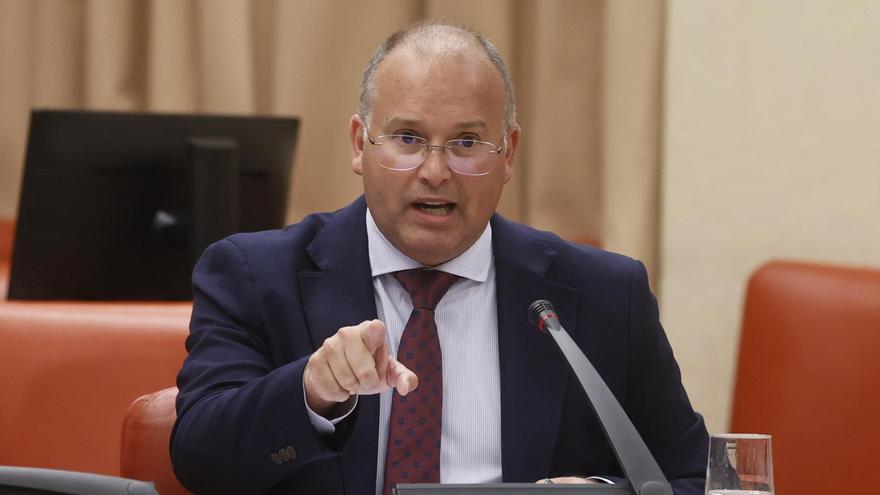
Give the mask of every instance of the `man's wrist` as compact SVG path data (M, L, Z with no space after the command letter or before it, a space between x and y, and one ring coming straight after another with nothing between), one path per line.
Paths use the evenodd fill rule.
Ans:
M358 395L351 395L349 399L341 403L332 403L333 411L329 411L333 414L325 415L315 411L309 403L304 385L303 387L303 395L306 409L310 422L317 432L322 435L331 435L335 433L337 424L342 421L354 411L358 401Z
M356 396L352 395L343 402L325 401L319 399L310 401L306 393L306 405L311 411L331 421L335 418L346 415L352 408Z

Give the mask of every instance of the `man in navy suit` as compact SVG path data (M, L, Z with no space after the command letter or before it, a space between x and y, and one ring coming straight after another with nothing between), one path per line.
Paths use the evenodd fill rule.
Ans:
M170 445L178 478L195 493L268 493L381 494L410 474L397 468L409 451L401 452L391 423L403 424L400 401L442 391L442 426L434 462L417 479L462 483L547 480L584 483L621 481L621 471L584 397L550 341L527 323L527 307L535 298L554 301L564 326L607 382L679 494L702 494L708 437L701 417L690 407L641 262L566 241L506 220L494 212L505 184L509 181L522 130L517 126L509 73L492 45L475 31L431 21L396 32L379 48L365 71L359 112L351 118L352 169L363 177L364 196L337 212L313 215L283 230L233 236L209 247L193 272L194 302L187 358L179 375L178 417ZM447 272L455 278L432 312L442 359L442 388L427 382L432 377L397 352L415 308L397 273L414 270Z

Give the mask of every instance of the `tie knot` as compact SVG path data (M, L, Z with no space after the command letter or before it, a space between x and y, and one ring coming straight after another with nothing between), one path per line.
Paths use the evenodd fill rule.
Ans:
M414 308L434 310L449 288L459 277L452 274L436 270L429 270L420 268L395 272L394 276L409 294Z

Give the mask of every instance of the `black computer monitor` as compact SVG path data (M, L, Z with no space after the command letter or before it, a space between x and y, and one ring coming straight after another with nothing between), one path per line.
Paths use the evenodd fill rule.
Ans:
M127 300L183 300L191 298L192 266L207 244L234 232L262 230L284 226L291 169L299 122L296 118L41 110L32 112L10 275L8 299Z

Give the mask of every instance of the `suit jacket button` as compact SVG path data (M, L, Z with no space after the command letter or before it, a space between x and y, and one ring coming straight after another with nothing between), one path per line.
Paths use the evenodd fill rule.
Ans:
M283 448L278 451L278 454L283 461L286 462L290 461L290 456L286 449Z
M281 458L278 453L272 453L270 456L271 460L277 465L279 465L283 462Z
M284 449L284 455L288 458L284 460L295 460L297 456L297 453L293 446L289 446Z

